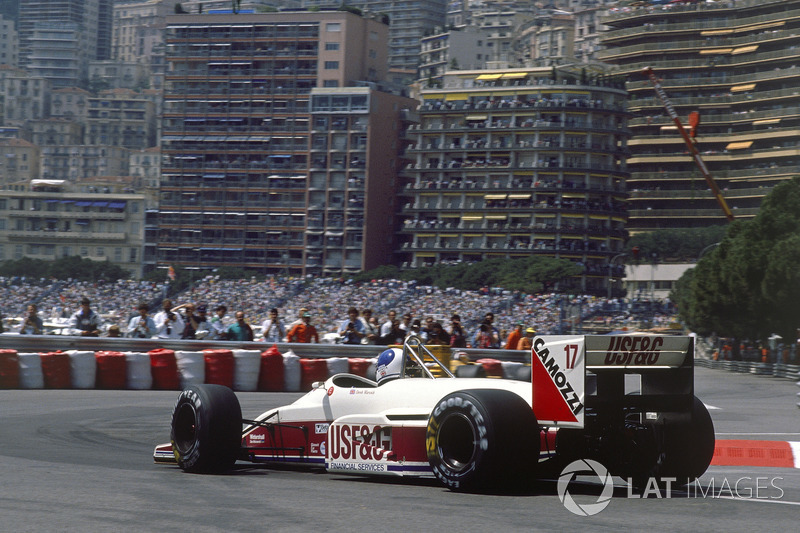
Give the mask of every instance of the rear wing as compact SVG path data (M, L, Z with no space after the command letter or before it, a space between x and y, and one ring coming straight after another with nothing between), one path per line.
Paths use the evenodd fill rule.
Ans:
M640 334L625 335L543 336L534 338L531 354L532 376L532 402L534 413L541 425L583 429L586 413L612 412L620 415L625 410L635 410L643 412L685 412L691 409L693 398L693 373L694 343L692 337Z

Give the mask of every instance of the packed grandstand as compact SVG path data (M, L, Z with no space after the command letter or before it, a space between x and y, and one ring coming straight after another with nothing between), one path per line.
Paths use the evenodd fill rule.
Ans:
M149 281L121 280L113 282L88 282L17 278L0 278L5 332L15 332L29 303L36 304L49 332L57 332L71 314L79 309L81 299L85 297L91 301L91 307L105 319L106 327L115 324L124 332L139 303L147 301L153 313L160 308L162 299L167 295L176 305L191 302L213 309L222 304L228 307L227 320L232 324L235 311L242 311L257 333L271 308L278 308L282 319L287 325L296 319L301 308L308 308L320 336L336 332L340 322L346 318L348 308L371 309L380 323L386 320L387 313L393 309L400 316L409 313L418 318L432 317L449 330L451 314L459 314L470 338L487 312L495 313L494 325L503 336L518 324L533 328L540 334L605 332L621 329L643 329L669 327L675 320L675 308L667 301L633 300L553 293L543 294L525 294L494 288L470 291L422 286L412 281L382 280L360 283L334 278L286 278L225 280L209 275L181 293L170 293L168 284Z

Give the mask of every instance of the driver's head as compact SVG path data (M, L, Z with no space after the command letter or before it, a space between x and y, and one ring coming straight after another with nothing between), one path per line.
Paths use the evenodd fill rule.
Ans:
M379 385L388 381L402 377L403 369L403 351L398 348L390 348L382 352L378 357L376 368L376 380Z

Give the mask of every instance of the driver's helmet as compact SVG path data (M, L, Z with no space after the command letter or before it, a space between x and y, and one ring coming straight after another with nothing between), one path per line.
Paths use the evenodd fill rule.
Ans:
M376 367L376 380L378 384L394 379L402 377L403 367L403 350L396 348L390 348L382 352L378 357Z

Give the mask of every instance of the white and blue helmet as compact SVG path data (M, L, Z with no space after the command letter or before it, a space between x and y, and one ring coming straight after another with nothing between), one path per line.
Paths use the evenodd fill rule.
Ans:
M378 357L376 367L376 380L378 384L394 379L402 377L403 371L403 350L396 348L390 348L382 352Z

